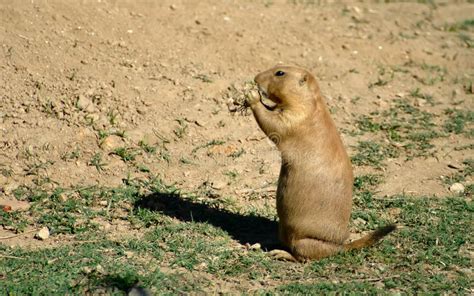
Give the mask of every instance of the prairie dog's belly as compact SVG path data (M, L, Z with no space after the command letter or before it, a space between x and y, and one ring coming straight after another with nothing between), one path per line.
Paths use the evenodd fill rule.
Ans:
M334 178L338 173L333 171L329 172L319 171L315 168L308 167L308 163L299 167L295 164L290 168L282 166L278 183L277 198L277 209L280 220L280 227L294 238L309 237L336 242L342 242L347 238L348 232L347 228L350 216L351 204L351 192L344 192L348 184L343 184L344 178ZM282 238L283 241L291 240L291 238Z

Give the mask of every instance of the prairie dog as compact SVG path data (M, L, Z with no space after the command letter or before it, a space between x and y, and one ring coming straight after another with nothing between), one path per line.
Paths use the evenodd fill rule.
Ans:
M395 225L389 225L378 229L368 235L348 244L344 243L349 236L348 227L352 204L353 173L350 161L335 125L326 106L315 77L304 69L291 66L277 66L259 74L255 78L259 91L252 94L247 102L250 107L259 126L276 145L281 153L282 162L277 191L277 210L279 218L279 237L282 243L290 252L279 250L272 251L272 255L280 259L295 261L316 260L344 251L370 246L395 229Z

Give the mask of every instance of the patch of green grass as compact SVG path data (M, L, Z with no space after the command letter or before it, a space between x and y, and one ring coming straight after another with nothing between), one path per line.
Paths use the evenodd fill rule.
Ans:
M411 60L400 66L396 66L397 72L409 73L413 75L410 75L419 82L425 85L433 85L439 82L443 82L447 74L447 68L436 65L433 65L425 63L418 63ZM422 70L425 73L421 76L418 72L412 73L412 68L417 68Z
M356 147L357 152L351 159L353 164L360 166L362 165L373 166L379 168L383 167L383 161L387 158L395 158L399 156L398 151L392 147L388 146L384 146L375 142L369 141L360 141Z
M107 130L100 129L97 131L100 142L102 142L106 138L111 135L115 135L119 137L124 138L126 133L122 130L117 130L115 129Z
M109 123L113 126L117 125L118 119L119 112L115 110L110 110L107 114L108 120L109 118Z
M473 176L474 172L474 159L467 159L463 161L463 168L462 168L457 172L451 175L444 178L444 183L448 185L451 185L455 183L463 182L465 181L467 177L469 177Z
M102 159L102 155L101 153L98 153L94 154L89 163L90 166L94 166L99 172L103 170L106 165L106 164Z
M0 164L0 174L5 177L10 177L12 176L14 171L13 170L13 169L8 166L4 164Z
M136 166L139 171L142 172L146 172L146 173L150 172L149 166L148 168L146 165L140 164Z
M61 157L62 160L66 161L74 159L78 159L81 155L79 148L77 148L73 150L74 151L64 153Z
M169 164L171 161L171 155L168 149L166 148L162 149L161 149L159 153L159 157L160 159L165 161Z
M469 35L462 33L461 33L458 35L461 41L469 48L473 48L474 46L474 41Z
M471 80L468 80L464 81L463 85L463 89L464 89L466 94L474 94L474 92L473 81Z
M48 161L43 161L39 160L41 161L36 161L27 165L26 172L24 173L28 176L29 175L38 175L40 171L45 169L54 164L54 161L46 160Z
M464 110L448 109L444 111L448 117L445 122L443 126L445 131L449 133L453 133L458 134L464 133L466 127L471 127L474 122L474 111L468 110ZM467 130L468 135L473 133L471 128L468 132Z
M127 240L119 242L111 241L103 237L97 237L95 242L78 242L72 245L61 246L56 248L33 251L23 250L18 248L14 249L0 246L0 253L9 255L9 259L4 259L0 268L0 272L4 277L0 285L0 289L8 295L46 295L85 294L122 294L138 283L145 286L153 287L153 291L157 293L181 293L193 290L193 282L182 277L178 272L169 274L163 273L156 265L155 254L160 254L152 242ZM147 256L152 255L152 260L125 259L124 252L138 256L142 255ZM30 267L25 269L25 263Z
M157 147L149 145L149 144L144 141L139 141L138 145L144 150L142 151L144 151L149 154L153 154L156 153L157 149Z
M380 294L387 293L415 294L419 293L438 294L442 293L469 294L471 283L469 276L470 261L467 248L472 242L471 235L459 231L459 227L473 230L469 226L474 206L461 198L444 199L412 198L405 196L396 196L388 199L378 200L368 206L364 205L357 206L353 218L358 217L359 210L370 213L386 211L392 209L400 209L399 222L404 226L391 236L384 239L378 247L354 252L344 253L334 257L311 263L306 270L305 279L289 283L276 288L276 292L290 295L299 294L309 295L334 293L343 295L349 291L356 293ZM368 230L374 228L368 223L363 227ZM389 244L389 240L397 241Z
M140 151L137 151L136 149L124 147L120 147L118 148L117 148L110 154L114 154L118 156L125 162L134 161L136 157L136 156L140 154Z
M381 130L384 128L381 124L374 121L373 117L365 115L361 115L357 120L356 122L357 126L361 131L366 132L377 132Z
M193 77L194 78L200 80L203 82L208 83L212 83L213 81L208 75L202 74L198 74Z
M187 132L188 126L185 120L183 119L178 119L175 121L177 121L179 126L173 130L174 133L178 139L180 139L184 137L184 136Z
M184 157L181 157L179 161L180 161L180 163L188 165L191 164L192 164L194 163L190 160Z
M381 175L373 174L365 174L367 175L356 176L354 179L354 188L356 192L366 191L370 191L383 182L382 176Z
M242 207L215 202L217 198L182 192L176 187L164 184L160 179L139 180L128 178L122 186L115 188L101 188L95 187L60 189L50 192L26 188L17 193L19 199L31 201L31 210L9 220L9 224L22 224L21 219L32 225L46 225L52 229L52 236L60 239L59 233L69 233L68 242L38 249L0 246L0 290L8 294L123 294L137 284L147 288L154 294L225 293L238 294L255 293L260 295L283 294L328 294L365 293L438 294L443 293L468 294L471 283L467 270L471 267L468 248L472 245L471 221L474 204L463 197L433 199L421 197L397 196L381 199L371 192L382 181L379 175L362 175L355 179L356 192L352 217L366 223L351 226L352 231L369 231L394 221L401 227L377 245L363 250L344 253L318 261L301 264L276 261L259 249L253 250L244 246L260 242L265 249L268 239L277 237L274 221L275 209L267 214L251 206ZM121 236L114 240L93 224L91 220L122 224ZM134 229L141 234L137 237L131 234ZM225 284L226 290L222 290L221 282Z
M0 226L4 227L6 229L12 230L15 232L23 232L26 228L28 224L28 221L24 214L18 211L4 211L4 210L0 208Z
M470 18L472 19L466 19L462 21L457 22L452 24L446 24L444 28L445 28L445 30L452 32L456 32L460 30L470 30L468 29L474 27L474 19Z
M239 175L239 173L238 172L233 170L232 171L228 170L230 171L225 171L224 174L225 175L229 177L230 179L235 180Z
M424 100L430 104L432 106L436 105L435 104L434 100L432 96L432 95L427 94L423 93L422 94L419 88L416 88L410 92L410 96L423 99Z
M380 77L374 82L369 84L369 88L373 88L375 86L383 86L387 84L388 84L389 81L386 80Z
M222 145L226 142L225 141L217 140L211 140L205 144L197 146L198 147L193 148L192 152L193 154L199 150L205 148L217 145Z
M237 158L241 156L245 153L245 150L242 148L230 154L229 157L233 158Z
M434 122L435 115L429 112L423 111L409 103L407 100L397 99L394 106L388 110L381 112L373 112L368 115L362 115L356 120L356 124L359 134L368 132L382 135L383 142L370 144L365 142L359 144L357 148L358 154L353 157L354 164L359 165L373 165L379 167L381 166L384 153L388 157L396 157L403 154L408 159L423 156L427 156L432 154L434 146L431 142L434 139L444 136L444 132L440 131ZM412 96L422 96L418 89L413 92Z

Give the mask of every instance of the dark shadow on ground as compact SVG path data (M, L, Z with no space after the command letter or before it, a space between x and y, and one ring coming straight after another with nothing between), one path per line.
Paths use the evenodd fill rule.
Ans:
M217 209L207 205L188 200L175 193L155 193L144 197L135 204L136 207L146 208L152 210L157 211L185 222L204 222L220 228L229 233L230 236L242 244L251 244L260 243L263 249L270 250L278 247L277 229L278 225L277 222L264 217L236 214L223 209Z
M128 295L143 296L150 296L152 295L149 290L140 286L140 282L138 281L137 276L128 274L110 274L112 275L107 275L102 279L103 285L105 285L108 289L112 289L113 292L115 288L115 293L117 292L116 289Z

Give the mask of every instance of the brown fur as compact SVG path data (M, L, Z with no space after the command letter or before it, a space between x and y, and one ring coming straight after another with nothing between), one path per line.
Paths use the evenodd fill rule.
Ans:
M320 259L342 251L370 246L394 229L394 225L382 228L352 243L344 244L349 235L348 226L352 203L353 174L351 164L336 127L330 116L316 80L308 71L296 67L278 66L259 74L254 78L260 89L259 95L255 94L248 102L260 127L277 146L281 153L282 162L277 192L277 210L279 218L279 237L284 246L288 248L291 254L278 250L272 254L279 258L302 261L309 259ZM276 71L283 71L283 75L278 76Z

